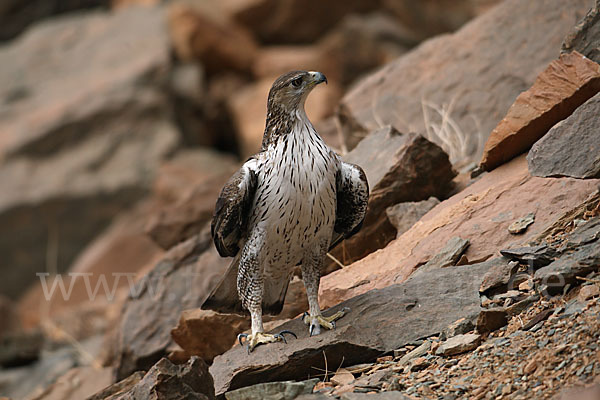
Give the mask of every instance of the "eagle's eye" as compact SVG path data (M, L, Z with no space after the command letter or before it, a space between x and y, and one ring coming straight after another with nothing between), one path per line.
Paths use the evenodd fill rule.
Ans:
M301 86L302 82L302 76L291 81L292 86L296 87L297 88Z

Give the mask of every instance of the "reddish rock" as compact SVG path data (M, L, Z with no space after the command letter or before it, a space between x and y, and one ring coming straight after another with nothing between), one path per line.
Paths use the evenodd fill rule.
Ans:
M348 149L352 149L358 142L355 137L390 123L400 131L421 133L440 145L451 155L451 160L471 159L478 157L478 142L484 139L505 115L519 93L531 86L537 76L554 58L566 33L588 10L590 1L586 0L548 0L532 1L508 0L468 23L454 34L441 36L425 42L415 49L368 76L352 88L342 100L339 116ZM455 146L453 150L432 134L432 127L446 125L450 137L463 137L466 147ZM457 129L450 129L448 121L456 125Z
M322 278L320 289L320 302L322 307L328 307L374 288L381 288L403 281L420 265L425 263L441 250L451 237L459 236L470 241L470 245L464 254L470 262L488 259L502 249L526 242L535 238L568 210L574 209L596 190L600 180L581 180L569 178L550 179L533 177L529 174L524 155L487 174L461 192L444 201L430 211L410 229L383 249L375 252L355 263ZM536 211L536 223L520 236L511 235L507 229L513 218L529 211Z
M544 136L551 127L568 116L579 106L600 91L600 65L586 58L577 52L562 54L559 59L552 62L538 77L531 88L519 95L505 117L492 132L485 146L480 165L482 169L489 171L527 150L539 139Z
M355 261L384 246L396 237L396 231L387 218L386 211L387 207L405 201L417 201L427 199L431 196L442 198L450 191L455 174L446 154L440 147L419 135L403 134L388 126L373 132L358 145L353 151L342 157L344 161L360 165L365 172L370 188L370 194L367 213L361 229L358 233L335 248L331 253L344 264Z
M244 158L260 151L265 124L268 93L276 76L263 79L238 90L233 95L228 101L228 107L232 113L235 126L238 132L240 151ZM315 89L308 97L306 103L306 111L311 122L315 123L331 115L341 95L341 88L334 82L330 81L328 85L322 85Z
M577 108L569 117L553 126L546 134L531 147L527 157L529 168L532 175L546 177L567 176L579 178L600 178L600 132L597 124L600 113L600 93L596 95Z
M184 350L187 357L195 354L211 364L215 356L222 354L237 343L237 334L250 330L250 319L248 315L224 314L214 312L209 310L194 309L183 311L176 327L171 330L171 335L174 341ZM276 316L264 316L263 320L266 330L281 324L288 319L294 318L308 310L308 305L304 285L301 279L294 277L288 287L282 312Z
M233 314L222 314L208 310L195 309L183 311L176 327L171 330L171 335L173 339L187 354L199 356L210 364L215 356L219 355L230 349L236 341L237 335L249 329L250 325L250 319L246 316L241 316Z
M175 3L170 6L168 16L170 33L173 46L178 57L184 61L199 60L209 73L219 72L225 69L231 69L239 71L249 71L258 46L250 33L238 25L232 23L224 18L217 18L214 12L208 12L200 7L195 7L189 4L181 3Z
M145 202L135 209L121 215L80 253L67 272L56 278L50 277L40 277L29 289L19 302L19 309L26 327L35 327L45 318L50 318L56 323L65 327L68 333L80 340L107 329L112 325L128 289L142 274L142 270L159 259L164 252L146 234L144 230L145 221L155 210L153 202ZM51 293L46 291L54 286L53 279L61 279L67 291L63 293L58 287Z
M492 308L490 309L485 309L480 312L477 319L476 324L477 331L482 334L485 334L496 330L508 324L508 315L507 311L502 308Z

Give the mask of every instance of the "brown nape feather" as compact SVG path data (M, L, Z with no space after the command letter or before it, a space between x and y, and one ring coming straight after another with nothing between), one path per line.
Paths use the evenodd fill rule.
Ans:
M305 89L300 90L293 87L292 82L297 79L308 79L311 75L306 71L292 71L280 76L274 83L270 89L267 104L267 116L261 149L262 151L266 150L269 145L273 143L279 138L290 133L293 127L293 120L288 116L304 102L306 93L310 91Z

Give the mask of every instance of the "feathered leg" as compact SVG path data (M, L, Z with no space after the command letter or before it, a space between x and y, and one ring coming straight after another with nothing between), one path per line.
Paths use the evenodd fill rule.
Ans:
M318 295L320 279L320 270L329 245L325 244L317 250L304 258L301 267L303 280L307 294L309 307L309 311L305 313L303 319L305 324L309 325L309 332L310 336L317 335L321 333L321 327L328 329L335 329L335 321L344 316L348 309L341 310L329 317L322 316L320 307L318 301Z
M242 345L242 339L246 339L246 346L248 353L252 352L257 345L281 341L286 342L284 335L286 333L296 336L293 332L287 331L283 331L277 334L265 334L262 321L262 300L264 289L264 283L262 271L257 254L245 248L240 260L237 281L237 288L243 307L249 310L251 317L251 334L238 334L238 340Z

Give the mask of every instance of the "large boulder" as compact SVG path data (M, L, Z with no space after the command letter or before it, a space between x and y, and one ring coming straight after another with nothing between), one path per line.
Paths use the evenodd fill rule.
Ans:
M187 363L180 365L175 365L165 358L161 359L143 376L138 372L104 389L89 397L88 400L129 400L133 399L162 400L181 400L185 399L196 400L215 400L213 380L204 361L197 357L192 357Z
M527 157L529 168L532 175L545 177L568 176L578 178L600 178L600 131L598 127L598 116L600 116L600 93L595 96L576 109L573 114L553 127L539 140L533 145Z
M123 379L136 370L147 370L162 357L167 355L167 351L174 343L170 334L172 328L176 326L181 312L186 309L198 308L208 296L223 274L231 260L220 257L213 246L210 232L207 226L198 234L173 248L132 288L123 308L121 319L118 328L119 332L116 353L117 379Z
M404 281L419 267L435 257L451 238L458 237L469 240L470 244L463 255L465 264L489 259L502 250L531 241L552 224L563 213L576 207L595 191L600 183L598 179L583 180L571 178L539 178L530 175L523 155L483 176L459 193L442 202L420 219L414 226L383 249L375 252L347 267L321 278L320 293L320 303L322 307L328 307L374 288L381 288ZM523 234L513 235L506 229L513 221L531 212L535 213L535 221Z
M290 338L286 343L276 343L258 347L248 356L243 346L238 346L215 359L210 369L215 381L216 394L257 383L276 380L301 379L325 369L327 364L334 367L372 361L380 354L390 352L418 339L434 335L459 318L470 317L480 311L478 288L488 267L486 263L447 268L416 276L403 283L365 293L342 303L324 314L328 315L348 306L351 310L338 321L335 330L322 332L319 336L310 337L307 326L299 319L292 320L278 327L272 331L290 330L297 334L298 339Z
M38 25L24 36L0 49L0 100L4 105L0 119L0 187L0 251L3 255L0 270L4 278L0 284L0 292L15 296L41 272L48 268L63 272L79 252L119 211L131 206L147 193L159 162L173 151L179 141L175 125L171 122L168 100L164 92L170 67L169 44L161 9L133 8L116 14L96 12L69 17Z
M421 133L442 146L449 154L453 164L477 154L477 148L502 118L519 93L531 86L537 76L556 56L566 32L588 11L590 0L576 0L567 2L560 0L545 0L533 1L507 0L470 22L453 34L434 38L364 79L345 95L339 111L339 117L349 149L353 148L361 136L385 124L391 124L400 131Z
M600 65L588 59L579 53L575 52L560 55L559 59L552 61L549 65L537 78L532 87L519 95L502 120L492 132L485 145L480 165L483 170L489 171L507 161L529 149L537 140L544 136L551 127L568 116L579 106L600 91Z

